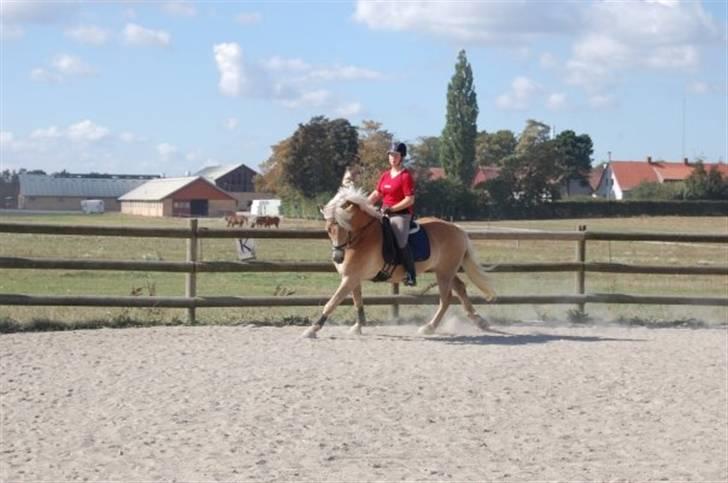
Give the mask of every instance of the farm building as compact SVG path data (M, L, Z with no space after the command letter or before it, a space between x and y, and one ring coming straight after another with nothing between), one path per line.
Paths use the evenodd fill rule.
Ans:
M120 206L117 198L145 183L146 179L93 178L63 177L35 174L19 174L18 208L28 210L50 210L81 211L81 201L92 199L103 200L106 211L120 211Z
M596 189L596 195L607 199L620 200L624 199L630 191L645 182L662 183L680 182L688 178L695 167L695 163L690 163L686 158L681 162L675 162L653 161L650 156L644 161L611 161L605 166ZM728 176L728 165L721 163L704 163L705 171L709 171L714 167L720 171L724 176Z
M243 210L249 209L253 199L268 199L275 198L275 195L270 193L255 193L254 177L258 175L258 173L244 164L235 164L237 165L213 166L206 167L196 173L195 176L202 176L210 180L218 187L225 191L232 196L238 201L238 207Z
M218 187L206 178L199 176L190 177L164 178L149 181L120 197L122 213L146 216L222 216L227 213L236 211L237 203L235 198Z

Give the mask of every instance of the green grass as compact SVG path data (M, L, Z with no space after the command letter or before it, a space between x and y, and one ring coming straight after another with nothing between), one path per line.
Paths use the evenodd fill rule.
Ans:
M0 293L128 295L135 289L141 289L143 294L184 295L184 274L144 272L79 271L59 270L1 270ZM186 240L172 239L0 234L0 256L95 259L180 261L185 259ZM598 321L674 321L697 320L709 323L728 323L728 309L716 307L640 306L590 304L583 315L575 314L573 306L482 306L479 311L495 320L550 320L567 321L571 319ZM186 318L183 309L135 309L56 307L0 307L0 327L55 327L55 321L73 327L96 327L100 321L116 326L179 323ZM458 223L466 229L574 230L584 223L590 230L630 232L697 233L728 233L728 217L638 217L632 218L482 222ZM335 273L202 273L198 279L198 294L205 295L273 296L282 290L297 295L331 295L340 281ZM666 265L728 265L727 245L635 242L587 242L587 261ZM728 277L714 277L614 274L587 274L587 292L691 296L728 296ZM475 241L475 246L482 264L572 261L575 256L575 242L535 241ZM303 322L316 317L320 307L292 307L288 308L244 308L198 309L199 322L217 324ZM186 227L189 221L182 219L141 217L109 213L102 215L17 215L0 217L0 221L37 223L165 227ZM495 273L491 276L498 293L504 295L574 293L574 273L503 274ZM323 240L257 240L257 257L261 260L326 261L330 255L329 244ZM228 239L210 240L201 240L200 254L203 260L236 260L234 242ZM433 315L435 307L401 307L401 316L421 320ZM322 221L284 219L282 226L286 228L323 228ZM367 314L371 320L389 320L389 307L368 307ZM352 307L340 307L334 314L335 321L350 322L356 317ZM390 285L367 283L364 288L365 295L390 293ZM225 226L222 219L202 219L199 226L220 228ZM421 288L434 279L428 274L420 278ZM416 291L403 288L403 294ZM458 307L452 313L462 313Z

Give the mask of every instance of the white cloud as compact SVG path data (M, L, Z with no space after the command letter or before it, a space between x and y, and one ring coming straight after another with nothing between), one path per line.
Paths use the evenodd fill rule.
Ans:
M9 145L13 142L14 138L14 136L12 132L8 131L0 131L0 146L5 146Z
M51 62L48 68L39 67L35 68L31 71L31 79L38 82L59 83L71 77L81 77L95 75L94 69L78 57L68 54L63 53L55 56Z
M178 150L176 146L166 143L162 143L157 145L157 150L160 156L164 161L168 161L178 153Z
M262 14L255 12L242 12L236 16L236 22L242 25L251 25L260 23L262 20Z
M546 101L546 105L548 109L555 110L559 110L564 108L566 104L566 94L562 93L552 93L547 97Z
M275 56L263 62L263 66L267 69L275 71L307 71L311 69L311 66L302 60L297 58L291 59L282 58L278 56Z
M41 68L34 68L31 72L30 76L31 80L38 82L57 83L61 82L63 79L61 75L55 72L48 71L47 69Z
M545 52L540 55L539 60L541 67L548 69L554 68L558 66L559 62L557 58L552 54L548 52Z
M89 120L85 120L78 123L70 125L67 130L67 136L71 141L78 142L91 142L98 141L109 135L109 129L95 124Z
M232 117L225 119L224 124L225 128L229 130L234 130L238 127L239 123L238 119L233 117Z
M163 11L169 15L185 17L192 17L197 15L197 10L195 6L192 2L180 0L181 1L171 1L165 2L162 6Z
M123 33L124 39L127 44L135 46L160 46L165 47L169 45L171 41L171 37L170 34L162 30L152 30L133 23L128 23L125 27Z
M138 135L129 131L124 131L119 134L119 139L124 142L126 143L130 143L139 142L143 141L144 139Z
M63 132L59 128L55 126L50 126L52 127L37 129L32 132L30 136L33 139L52 139L59 138L63 136Z
M242 85L244 81L244 77L242 69L242 51L240 47L237 43L222 43L214 46L213 51L218 70L220 74L219 88L221 93L228 96L236 96L240 95Z
M596 94L588 97L588 103L590 107L597 109L602 109L611 107L615 105L616 101L613 95L608 95Z
M308 78L314 80L377 80L385 78L382 73L373 70L352 66L334 66L336 67L329 68L315 69L308 74Z
M4 1L0 3L0 19L2 19L3 27L8 24L47 24L61 22L66 20L74 15L80 7L79 2L21 1Z
M65 31L66 36L84 44L98 45L102 45L106 43L109 37L109 33L105 30L93 25L87 26L79 26Z
M94 74L94 70L87 64L77 57L69 54L60 54L55 56L51 64L56 70L59 73L66 76L72 76L76 75L81 76L86 76Z
M288 108L315 107L323 106L331 98L331 93L324 89L319 89L317 90L302 92L297 98L281 99L277 102Z
M334 113L338 116L346 118L355 116L361 113L363 109L361 103L357 102L350 102L341 105L334 109Z
M512 81L510 90L496 98L496 106L501 109L508 110L524 110L528 108L531 101L542 89L536 82L527 77L519 76Z
M428 33L458 41L477 44L520 44L528 42L542 34L556 34L560 35L577 30L580 24L583 8L582 4L567 2L457 2L442 1L401 2L358 0L353 17L355 21L362 23L375 30L412 31L420 33Z

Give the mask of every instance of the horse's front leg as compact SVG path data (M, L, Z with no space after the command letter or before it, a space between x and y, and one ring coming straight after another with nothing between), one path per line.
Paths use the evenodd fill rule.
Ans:
M366 322L366 320L363 303L361 283L360 283L354 287L352 291L352 296L355 306L357 310L357 320L355 324L350 328L350 333L358 335L362 335L362 327Z
M315 338L318 331L322 328L328 317L340 303L349 293L355 287L355 282L345 276L336 291L325 305L322 314L317 321L312 324L302 335L304 337Z

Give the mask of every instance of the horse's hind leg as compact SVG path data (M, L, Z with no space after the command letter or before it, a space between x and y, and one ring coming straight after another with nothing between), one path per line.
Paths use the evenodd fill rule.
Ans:
M352 296L355 306L357 310L357 322L350 328L350 333L358 335L362 335L362 326L366 323L366 319L364 310L361 283L352 289Z
M419 333L424 335L431 334L435 332L442 318L449 307L451 295L453 274L436 274L440 298L440 303L438 309L430 322L419 329Z
M456 275L453 279L452 284L453 290L461 302L462 305L467 314L468 318L479 328L486 331L489 327L487 321L478 314L468 296L465 283Z

